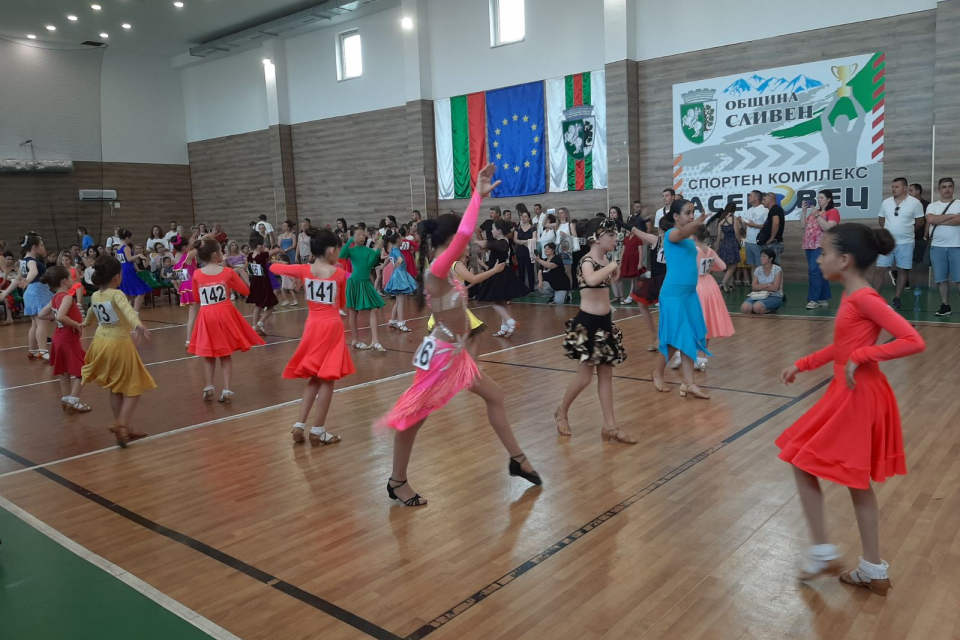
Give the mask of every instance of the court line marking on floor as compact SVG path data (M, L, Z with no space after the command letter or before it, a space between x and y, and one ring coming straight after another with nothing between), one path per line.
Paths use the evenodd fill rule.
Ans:
M144 581L79 544L3 497L0 497L0 506L17 518L77 556L119 580L148 599L210 636L218 640L242 640L238 637L155 588Z
M222 417L150 436L129 443L128 447L140 446L145 443L176 434L268 412L294 405L301 402L302 398L297 398L285 402ZM26 467L0 474L0 479L28 471L47 468L60 464L88 457L99 454L118 450L118 445L111 446L56 460L38 464L30 461L7 449L0 447L0 454ZM334 389L335 394L361 389L413 375L414 371L406 371L401 373L341 388ZM560 338L566 334L560 334L530 342L512 346L485 354L478 355L478 359Z
M832 376L815 385L804 393L776 408L707 449L699 453L642 488L616 505L527 560L493 582L479 590L407 636L402 640L420 640L456 618L486 598L509 585L545 561L576 542L598 527L712 455L820 390L832 380Z
M698 386L704 389L723 391L784 399L793 399L795 396L765 392L719 387L702 384ZM484 364L488 363L493 364L565 373L576 374L576 370L563 369L559 368L536 365L488 360L482 360ZM617 379L647 382L653 382L653 380L648 378L620 375L616 375L612 376ZM680 385L680 382L665 381L666 385L676 386Z
M47 380L4 388L0 388L0 392L8 391L59 382L59 378L55 378ZM145 363L144 366L151 366L170 363L199 358L202 356L191 355L160 361ZM295 338L289 338L267 343L263 345L255 345L250 348L257 348L287 343L301 340L302 336ZM405 320L404 322L410 322L431 317L427 315ZM365 327L358 327L358 331L371 328L367 326ZM379 327L387 326L389 322L376 325ZM476 309L486 308L489 304L481 307L476 307ZM351 332L348 328L343 332L346 334Z

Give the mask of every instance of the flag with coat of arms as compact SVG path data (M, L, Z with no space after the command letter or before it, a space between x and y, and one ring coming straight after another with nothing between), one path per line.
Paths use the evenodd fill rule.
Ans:
M550 180L549 191L554 192L607 188L606 110L605 93L605 72L601 70L553 78L546 80L546 102L550 160L549 165Z

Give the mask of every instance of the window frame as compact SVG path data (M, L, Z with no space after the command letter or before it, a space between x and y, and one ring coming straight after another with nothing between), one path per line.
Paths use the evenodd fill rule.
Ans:
M359 28L353 28L337 33L336 46L337 76L339 82L361 78L363 73L362 37ZM360 56L361 70L358 75L347 76L346 68L346 56L344 48L344 40L355 35L361 38L360 43Z
M525 18L526 0L520 0L523 4L524 23L523 36L517 40L506 42L502 42L500 38L499 26L500 0L490 0L489 8L490 16L491 48L513 45L525 41L526 33L526 22Z

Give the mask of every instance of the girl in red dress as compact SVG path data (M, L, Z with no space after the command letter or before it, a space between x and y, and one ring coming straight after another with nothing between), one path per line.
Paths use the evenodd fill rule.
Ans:
M844 295L836 317L834 343L797 361L780 375L785 385L794 382L797 372L810 371L831 362L835 376L822 399L776 440L780 458L792 464L800 498L814 541L799 575L801 582L825 575L839 575L844 583L869 588L874 594L885 595L889 589L888 563L881 559L879 540L879 517L877 501L870 483L906 473L900 418L896 399L877 363L922 352L926 343L907 321L889 307L863 275L879 256L893 251L895 243L889 231L858 224L840 224L825 233L818 263L825 278L844 284ZM828 542L819 477L849 487L860 532L863 551L858 568L842 573L839 549ZM893 335L895 340L876 345L881 329Z
M248 351L252 346L265 344L264 340L250 327L231 301L231 292L235 291L242 296L249 295L249 287L234 270L220 266L223 259L222 249L219 243L211 237L193 243L199 259L205 266L193 273L191 287L199 308L188 349L190 353L204 358L206 385L203 391L203 400L210 400L215 392L214 379L217 358L220 359L223 378L223 389L218 402L230 403L234 394L230 389L233 369L232 354L236 351Z
M279 263L271 264L270 269L275 275L299 278L304 282L304 293L309 312L302 338L296 351L283 372L284 379L307 379L298 420L293 426L292 433L294 443L303 443L307 420L315 401L317 409L313 426L310 430L309 441L313 447L340 442L340 436L325 431L325 424L334 389L335 381L356 372L346 346L340 311L346 306L346 290L347 272L337 265L342 242L330 229L310 229L306 233L310 239L311 254L314 258L313 264L290 265Z
M85 413L91 410L89 406L81 403L79 398L82 384L82 369L84 365L85 353L80 341L82 330L83 315L73 296L73 285L70 273L65 267L57 266L49 269L40 280L54 292L54 299L38 316L44 319L57 321L57 328L52 338L50 353L50 364L53 368L53 375L59 376L62 395L61 406L66 413Z

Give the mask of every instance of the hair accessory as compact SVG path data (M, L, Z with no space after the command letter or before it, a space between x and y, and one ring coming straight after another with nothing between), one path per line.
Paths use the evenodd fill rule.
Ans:
M600 224L596 232L589 236L588 239L590 242L594 242L598 241L600 237L606 233L612 233L616 234L618 231L617 225L615 221L608 219L604 219Z

